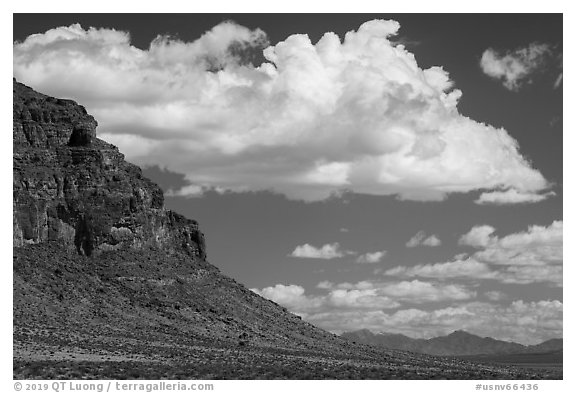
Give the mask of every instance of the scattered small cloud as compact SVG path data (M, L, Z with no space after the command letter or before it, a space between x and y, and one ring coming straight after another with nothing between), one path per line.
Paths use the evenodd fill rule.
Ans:
M489 266L485 264L472 259L466 259L430 264L419 264L411 267L403 266L398 266L387 270L383 273L388 276L411 277L431 278L440 279L469 278L478 279L497 279L497 273L492 271Z
M328 260L342 257L351 252L342 250L339 243L336 242L331 244L326 244L318 248L309 244L300 245L295 248L289 256L296 258L325 259Z
M403 334L417 338L428 338L448 334L456 330L462 329L482 337L491 337L502 340L518 342L524 344L537 344L549 339L563 337L563 303L557 300L542 300L532 302L516 301L506 304L474 301L452 306L430 309L413 307L390 311L381 309L369 311L353 309L314 313L307 316L306 320L327 330L339 333L363 328L372 330Z
M360 308L367 310L379 310L383 308L396 308L404 304L413 304L432 303L446 301L463 301L472 299L476 297L476 292L461 285L425 282L417 280L412 281L378 282L362 281L355 283L342 282L337 284L329 281L321 281L315 287L325 291L322 295L308 295L302 286L292 284L288 285L279 284L261 289L253 288L254 292L289 308L300 315L309 315L313 313L331 312L340 309Z
M308 295L302 286L277 284L260 290L255 288L251 290L280 304L317 326L336 333L364 328L376 331L399 333L418 338L427 338L447 334L455 330L462 329L481 336L488 336L503 340L509 340L527 344L535 344L551 338L562 337L563 323L563 303L557 300L544 300L531 302L515 301L503 305L506 296L496 291L482 293L489 301L476 301L477 293L461 285L425 282L418 280L394 282L361 282L354 284L346 283L336 284L326 281L318 285L325 293L317 295ZM432 307L442 301L452 302L450 306Z
M494 234L496 228L486 225L473 227L470 231L461 237L459 243L480 249L468 257L465 253L451 261L429 264L420 264L413 266L398 266L387 270L383 273L388 276L433 278L438 280L453 279L482 280L488 279L501 282L518 284L545 283L558 287L562 286L563 266L563 221L555 221L547 227L535 225L530 227L524 232L513 233L500 238Z
M362 264L372 264L380 262L385 256L387 253L386 249L381 251L378 251L361 255L357 258L356 262Z
M424 231L420 231L415 235L406 243L406 247L411 248L419 246L437 247L441 245L441 241L436 235L432 235L428 236Z
M495 79L501 80L503 84L508 90L517 91L524 85L531 82L531 78L534 74L543 70L552 55L551 45L539 43L532 43L526 47L503 53L499 52L492 48L485 50L481 58L480 63L483 72L487 75Z
M497 191L485 192L484 191L474 203L483 205L486 204L504 205L517 204L524 204L540 202L556 195L556 193L552 191L545 193L519 192L517 189L509 189L505 191Z
M349 290L345 289L335 289L330 291L328 295L326 295L325 300L328 305L338 309L365 309L369 310L376 309L383 309L396 308L400 306L400 303L393 299L387 296L380 295L376 289L353 289Z
M471 246L476 248L480 248L487 247L491 243L493 239L492 235L497 230L493 227L488 225L482 225L478 226L475 226L467 233L461 236L459 240L459 245Z
M372 289L376 286L373 282L369 281L358 281L360 282L353 283L347 282L343 282L336 284L332 283L332 287L338 289L348 289L346 290L358 289L363 290L368 289Z
M558 265L561 267L563 259L563 221L555 221L548 226L532 225L526 231L510 234L501 238L494 235L487 235L484 239L484 244L481 249L474 254L473 258L491 265L514 266L551 266ZM465 237L475 230L474 227Z
M328 281L325 280L318 283L316 287L320 289L331 289L334 285L332 282Z
M252 288L251 290L256 293L289 308L292 311L299 315L306 316L316 313L327 312L331 310L344 309L369 309L396 308L401 304L396 301L386 296L379 295L377 291L371 288L363 289L352 289L334 288L330 287L327 293L323 295L306 295L303 287L296 285L290 285L276 284L275 286L263 288L263 289Z
M256 288L251 288L251 290L259 295L284 306L297 313L304 313L309 310L317 308L321 303L321 299L310 297L305 294L305 290L302 286L290 284L289 285L277 284L275 286L267 287L260 290Z
M469 300L476 297L476 292L461 285L433 283L416 280L406 281L378 284L377 287L380 293L389 296L395 300L416 303L436 302L449 300L456 301Z

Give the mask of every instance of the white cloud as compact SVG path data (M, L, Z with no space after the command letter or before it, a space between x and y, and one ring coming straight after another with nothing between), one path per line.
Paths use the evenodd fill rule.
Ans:
M498 302L508 298L507 294L501 291L488 291L483 293L483 296L494 302Z
M73 98L84 104L100 123L99 136L120 147L130 160L140 164L157 165L185 175L196 186L179 193L192 192L215 187L238 191L272 189L293 198L317 200L343 189L375 195L398 195L403 199L439 200L449 193L513 188L522 193L536 193L549 185L542 175L519 153L517 143L506 131L477 122L458 113L459 90L453 90L449 74L440 67L420 68L413 54L388 39L400 29L398 22L374 20L363 24L357 31L348 32L342 40L333 33L327 33L314 45L306 35L293 35L263 51L266 62L256 67L245 65L232 47L248 51L260 48L265 40L264 32L228 23L220 24L192 43L161 37L155 39L145 51L131 46L128 33L107 29L83 29L78 25L57 28L31 37L13 46L13 70L16 78L47 94Z
M432 235L427 237L425 231L420 231L412 237L406 244L406 247L413 248L413 247L422 246L436 247L441 245L441 241L436 235Z
M463 245L467 245L478 248L486 247L486 246L493 241L492 235L495 231L494 227L487 225L483 225L479 226L474 226L469 232L462 236L459 240L459 244Z
M441 245L441 242L439 238L434 235L431 235L422 241L422 245L431 247L435 247Z
M535 225L530 227L525 231L508 235L501 238L492 234L493 228L486 226L472 228L470 232L461 238L461 243L483 248L474 254L473 258L486 263L501 265L525 265L538 266L556 264L562 264L563 258L563 221L555 221L547 227Z
M295 248L290 255L291 256L297 258L329 259L340 258L350 252L344 251L340 249L340 244L336 242L331 244L326 244L319 248L317 248L309 244L300 245Z
M355 283L344 282L336 284L332 283L331 282L332 288L343 289L370 289L374 288L374 283L369 281L360 281L356 283Z
M557 195L552 191L545 193L520 192L515 189L511 189L504 191L495 191L482 193L475 202L477 204L488 204L507 205L511 204L534 203L540 202L548 198Z
M550 55L551 51L550 47L546 44L531 43L528 47L518 49L512 52L502 54L491 48L485 50L480 61L480 65L484 73L491 77L502 81L504 86L509 90L516 91L525 83L530 82L530 76L546 65L546 57Z
M389 269L384 274L391 276L419 277L443 279L450 278L473 278L478 279L497 278L497 274L490 269L490 267L485 264L472 259L467 259L431 264L419 264L411 267L401 266Z
M424 303L428 302L468 300L476 297L476 292L470 290L461 285L444 284L425 282L416 280L406 281L388 283L382 283L377 286L380 293L400 301L406 301L416 303Z
M254 288L250 289L259 295L271 300L290 309L298 314L305 313L307 310L314 309L322 303L322 300L305 295L305 291L303 287L291 284L289 285L277 284L272 287L266 287L261 290Z
M345 289L336 289L331 291L326 298L327 303L331 306L342 309L350 308L351 309L373 309L396 308L401 304L387 296L379 295L377 290L373 289L353 289L349 290Z
M320 282L317 287L325 290L325 294L307 295L301 286L280 284L262 289L251 289L255 292L280 304L318 326L337 333L365 328L375 331L382 331L405 334L414 337L429 337L447 334L455 330L462 329L481 336L488 336L503 340L512 340L517 342L534 344L551 338L562 337L562 303L557 300L545 300L534 302L514 301L508 304L494 303L505 300L507 295L497 291L484 292L483 296L491 300L491 302L474 301L478 293L461 285L425 282L418 280L396 281L345 283L336 284L328 281ZM451 302L449 307L430 308L439 302ZM416 308L419 304L425 305L427 308Z
M401 309L392 313L381 310L342 310L321 312L309 315L306 320L323 328L337 333L365 328L375 331L381 331L404 334L412 337L425 338L448 334L456 330L461 329L483 337L487 336L502 340L508 340L526 344L536 344L548 339L563 337L563 304L557 300L545 300L534 302L515 301L506 305L481 302L472 302L450 307L428 310L415 308Z
M431 303L445 301L462 301L476 298L476 292L459 285L448 285L441 283L430 283L417 280L412 281L376 282L362 281L355 283L340 283L336 284L329 281L320 281L315 288L325 290L325 294L315 295L307 295L303 287L294 284L289 285L279 284L261 289L254 288L250 290L260 295L276 302L288 308L299 315L308 315L336 310L349 309L379 310L399 307L403 304L414 304Z
M357 263L366 264L371 264L380 262L384 257L387 253L386 249L381 251L378 251L370 253L367 253L359 256L356 261Z
M563 287L563 267L558 265L554 266L546 265L541 266L521 265L515 266L508 266L503 269L499 280L504 283L521 284L532 284L536 282L541 282L550 283L554 286L559 287Z
M328 289L332 288L334 284L331 282L326 280L318 283L316 287L322 289Z
M489 279L506 283L527 284L539 282L551 284L555 286L562 286L563 260L563 221L555 221L547 227L535 225L530 227L525 231L511 234L500 238L494 234L496 228L486 225L473 227L470 231L461 237L459 243L463 245L468 245L480 249L469 257L465 254L461 254L452 261L429 264L420 264L413 266L400 266L386 270L384 274L391 276L406 277L420 277L440 279L467 279L480 280Z
M431 278L440 280L453 279L478 280L493 280L509 284L521 284L548 283L554 286L562 287L562 266L538 266L524 265L500 267L489 266L489 264L472 259L467 259L431 264L421 264L410 267L396 267L385 271L384 274L390 276L407 277Z
M318 287L328 289L328 293L321 295L306 295L303 287L296 285L287 285L279 284L261 289L253 288L251 290L256 293L286 307L291 311L299 315L306 316L321 312L325 312L330 310L355 309L371 309L396 308L401 304L396 301L386 296L380 295L377 290L371 288L351 289L335 288L328 282L319 283Z

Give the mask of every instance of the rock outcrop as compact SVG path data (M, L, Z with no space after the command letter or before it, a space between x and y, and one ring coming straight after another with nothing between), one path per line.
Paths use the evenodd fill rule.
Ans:
M164 208L162 191L157 185L142 176L140 168L127 162L115 146L96 138L97 122L83 107L70 100L58 99L41 94L14 80L13 85L13 243L14 247L53 240L60 240L81 254L89 256L103 251L127 248L139 249L150 246L173 252L183 251L194 257L206 259L205 239L196 222Z

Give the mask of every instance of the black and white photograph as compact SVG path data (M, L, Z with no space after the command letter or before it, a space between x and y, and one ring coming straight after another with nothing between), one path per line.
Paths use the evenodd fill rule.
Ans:
M279 380L478 380L468 391L498 390L498 380L511 380L517 391L536 390L541 380L563 381L563 13L314 13L162 13L132 13L13 13L12 49L13 105L12 375L14 380L154 380L158 381Z

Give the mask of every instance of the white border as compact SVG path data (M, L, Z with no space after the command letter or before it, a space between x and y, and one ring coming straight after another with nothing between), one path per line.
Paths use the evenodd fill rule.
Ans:
M101 0L88 4L77 0L53 1L28 0L17 3L10 1L3 2L0 27L4 37L12 37L13 13L91 12L114 13L152 12L161 13L175 12L186 13L248 13L276 12L315 13L374 13L378 12L395 13L453 13L457 12L506 13L564 13L564 36L567 42L564 46L564 68L569 75L563 79L563 91L573 91L574 82L570 72L574 69L573 42L575 21L574 14L574 1L562 0L533 1L507 0L484 0L472 3L460 0L428 1L423 0L401 1L376 1L358 0L343 2L300 0L291 0L281 4L268 0L249 0L237 1L227 0L198 2L190 1L121 2L112 0ZM471 381L236 381L215 381L217 392L234 391L268 392L272 389L279 392L319 389L334 392L343 392L358 390L369 392L404 391L473 392L475 384ZM2 116L1 177L4 188L0 195L2 199L0 240L4 250L11 250L11 213L9 209L11 195L8 186L11 182L11 143L8 139L12 121L9 110L11 99L8 95L10 80L11 65L6 59L2 64L2 77L0 83ZM564 246L564 272L565 284L569 284L574 276L572 239L574 210L572 206L573 186L570 169L574 167L574 118L573 99L564 93L564 147L564 172L569 181L564 183L564 238L569 239ZM12 274L10 253L6 252L7 257L3 259L0 273L3 278L0 295L2 307L0 385L5 387L2 391L13 392L12 369ZM564 346L565 350L564 381L538 381L540 392L562 392L575 391L574 366L574 312L573 297L574 285L564 285ZM2 54L12 53L12 39L4 38L2 42ZM492 383L504 384L503 380ZM508 381L513 384L520 381Z

